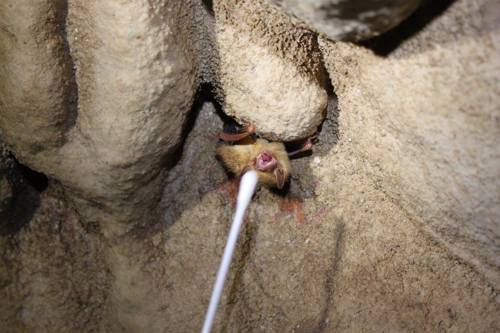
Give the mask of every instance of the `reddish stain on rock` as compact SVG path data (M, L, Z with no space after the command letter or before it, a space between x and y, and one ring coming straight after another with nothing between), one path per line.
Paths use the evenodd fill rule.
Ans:
M283 215L294 214L296 221L301 224L306 222L305 215L303 209L303 203L301 199L294 197L286 197L281 200L279 205L280 211L281 213L278 215Z
M235 179L230 179L226 181L218 187L217 192L221 193L225 196L227 200L231 202L232 207L235 208L236 206L237 198L239 187L239 179L237 178L233 178Z

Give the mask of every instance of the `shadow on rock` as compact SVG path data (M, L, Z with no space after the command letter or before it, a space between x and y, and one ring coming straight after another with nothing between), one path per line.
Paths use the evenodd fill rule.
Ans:
M48 186L48 180L46 176L31 169L19 163L13 158L14 161L12 169L8 170L6 174L7 182L11 189L11 194L5 211L0 211L0 235L7 235L17 233L21 228L29 223L40 205L40 193L46 190Z
M381 56L387 56L399 47L402 43L411 38L419 32L424 29L424 27L441 15L456 1L454 0L445 0L443 1L426 1L411 15L405 20L394 28L383 34L363 42L362 45L371 49L377 54Z

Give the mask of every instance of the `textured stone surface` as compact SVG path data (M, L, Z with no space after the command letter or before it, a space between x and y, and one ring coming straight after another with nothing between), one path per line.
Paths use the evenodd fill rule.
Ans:
M498 20L493 1L460 0L414 35L403 34L406 40L390 39L374 47L382 56L360 46L322 40L320 46L339 102L332 96L312 155L292 160L293 177L287 195L259 188L251 204L219 309L214 332L358 332L454 331L495 332L500 330L500 297L498 291L498 148L494 143L498 134ZM171 154L187 103L192 97L191 82L198 78L215 86L218 102L224 90L219 79L219 54L214 52L216 33L227 33L226 23L248 33L247 47L253 43L291 63L300 58L308 65L292 67L307 77L322 77L321 55L302 48L282 48L288 27L270 32L267 11L234 18L231 13L247 13L236 5L247 2L214 2L212 17L210 1L195 5L192 23L174 1L164 15L154 16L161 2L70 1L68 35L77 72L79 113L74 128L63 135L61 146L45 148L34 154L18 145L20 161L46 172L55 179L30 205L34 217L7 235L0 235L0 320L6 332L194 332L200 329L233 213L232 198L234 187L227 183L223 167L215 158L218 132L223 125L213 104L197 101L183 148ZM137 101L153 105L155 80L162 75L153 59L162 60L172 44L192 61L192 70L181 71L173 89L167 84L160 117L153 107L151 124ZM170 40L172 28L180 35L195 21L203 24L186 32L186 36L207 30L207 40L196 36L192 52L182 38ZM144 51L158 42L155 28L165 23L165 48L158 55ZM124 220L133 228L119 237L106 237ZM120 33L130 22L135 22L130 41ZM244 31L246 21L252 26L260 16L266 22ZM168 131L177 123L176 131L159 134L147 126ZM318 50L313 38L304 30L313 50ZM153 210L159 205L163 219L157 219ZM136 71L131 69L143 59L146 63ZM100 231L92 221L105 220ZM5 137L15 140L15 130ZM181 118L167 118L173 113Z
M303 20L310 26L333 40L360 40L376 36L394 27L410 15L421 2L421 0L388 0L376 1L354 0L267 0L293 16L294 15Z
M2 1L0 5L0 107L2 111L0 119L1 132L5 141L21 154L28 156L42 154L44 151L59 147L64 141L66 132L73 126L76 113L74 102L76 87L72 78L72 66L65 37L65 23L66 1L24 1Z
M192 11L190 7L178 2L166 4L160 1L138 1L123 2L71 1L67 8L64 1L42 1L34 5L30 2L2 1L0 12L6 19L0 31L3 59L0 73L1 77L0 98L2 110L0 125L4 138L22 162L62 183L78 211L90 222L107 222L103 227L110 233L121 232L120 222L130 225L155 214L165 175L164 162L173 152L178 144L186 115L191 107L196 84L193 52L187 33Z
M319 52L316 46L316 36L300 24L260 1L214 1L215 22L214 31L219 63L216 69L216 85L220 85L218 95L225 112L243 122L252 122L256 127L257 133L269 139L287 141L302 139L313 134L317 129L323 119L327 101L327 93L324 87L325 72L322 66Z
M247 332L386 331L496 331L500 325L500 307L495 298L498 294L480 274L434 241L404 209L396 203L373 181L370 166L364 158L355 156L356 148L346 137L337 142L335 109L331 108L313 156L292 161L294 172L291 194L302 199L303 220L288 200L265 189L260 189L252 202L217 315L214 331ZM31 224L10 239L7 254L0 257L1 297L8 302L0 302L0 317L8 331L43 331L172 332L192 332L200 329L233 212L222 166L215 159L215 138L209 134L219 129L221 124L212 105L205 104L185 144L182 157L170 173L162 206L166 208L165 223L139 229L112 242L82 229L74 215L50 193L42 195L42 205Z
M70 208L62 201L55 198L58 194L49 192L42 195L41 206L28 225L17 233L9 237L0 237L0 246L2 250L0 276L0 294L2 298L0 305L0 317L2 321L2 329L8 332L85 332L96 331L100 326L105 331L110 331L104 325L102 316L109 287L109 272L102 256L105 246L100 235L89 233L84 228Z
M472 4L465 2L452 7L445 19L434 23L418 37L402 46L387 59L381 59L359 48L340 44L323 43L329 62L329 69L338 93L340 106L344 111L345 133L368 159L373 169L373 175L380 180L382 188L422 223L434 236L460 255L479 267L498 288L500 284L500 223L500 149L497 143L500 136L500 124L497 112L499 105L500 62L498 56L500 45L496 42L495 31L484 30L473 38L469 36L471 27L484 28L488 22L483 19L483 11L477 12L471 18ZM453 25L454 33L460 32L465 37L454 40L449 37L444 40L438 35ZM438 36L430 48L415 53L420 43L431 44L434 30ZM487 2L482 9L488 11ZM456 23L466 17L463 24Z
M500 285L500 151L498 144L500 126L498 111L500 103L499 47L496 40L497 31L491 31L487 17L488 3L482 2L481 11L474 12L474 3L464 1L451 7L444 18L432 23L427 29L404 44L387 58L380 58L364 49L347 44L323 42L321 43L339 100L343 135L352 140L360 156L364 157L371 167L373 176L388 195L397 202L437 239L445 244L456 254L478 267L498 289ZM464 36L456 39L457 34Z

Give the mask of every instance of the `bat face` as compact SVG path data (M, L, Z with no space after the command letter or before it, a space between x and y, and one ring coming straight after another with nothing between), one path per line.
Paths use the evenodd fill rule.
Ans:
M255 168L258 170L263 172L270 171L274 170L277 166L278 162L277 162L276 158L272 152L268 150L263 150L257 155L255 164Z
M223 132L219 134L219 138L226 142L232 142L235 144L222 144L217 150L217 154L227 168L238 177L242 176L245 171L254 170L258 173L260 183L270 187L281 189L289 179L291 172L291 166L289 156L294 156L304 151L312 150L312 138L308 138L299 149L288 153L283 143L279 142L272 142L262 139L256 139L250 136L254 133L255 127L251 124L244 126L242 131L235 133L227 133Z
M283 144L275 142L269 142L260 138L255 140L248 140L241 144L230 145L226 144L221 145L217 150L217 154L228 169L238 177L248 170L255 170L259 177L259 182L267 186L282 189L291 174L291 167L287 152Z

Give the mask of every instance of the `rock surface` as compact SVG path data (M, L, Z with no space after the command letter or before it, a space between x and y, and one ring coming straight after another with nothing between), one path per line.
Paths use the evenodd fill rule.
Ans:
M409 16L418 6L422 0L388 0L376 1L354 0L267 0L286 12L299 18L318 31L324 34L329 38L333 40L361 40L379 35L394 27Z
M65 34L65 13L67 9L66 1L40 1L35 4L30 0L14 1L5 0L0 3L0 50L0 106L2 110L0 125L3 139L20 155L24 155L28 159L33 160L34 156L44 154L47 150L56 149L64 143L66 133L74 124L76 115L75 100L75 82L72 76L72 65Z
M330 93L327 113L312 154L292 161L293 174L288 194L259 189L252 201L218 313L214 331L241 332L465 331L494 332L500 330L498 243L499 153L495 141L499 136L498 16L492 1L459 0L421 29L399 40L392 35L369 48L321 39L316 47L310 34L293 52L274 53L285 39L275 30L248 29L244 46L253 51L253 43L292 67L288 73L297 71L320 82L328 69L336 97ZM41 141L3 126L22 126L18 123L2 123L2 133L21 162L52 177L44 193L25 193L32 217L0 238L0 321L7 332L192 332L200 329L233 213L232 196L235 188L226 182L225 170L215 158L218 132L222 126L219 105L200 95L187 122L185 143L175 151L197 81L213 84L218 103L224 90L219 57L211 41L237 27L240 35L245 23L229 24L233 13L243 13L237 2L205 2L188 9L173 1L165 8L155 1L131 2L69 1L67 34L78 85L78 117L69 131L47 133L63 139ZM15 110L0 89L1 118ZM188 37L219 26L204 38L193 37L194 45L184 43ZM14 64L14 58L2 65L0 82ZM172 55L183 70L163 66ZM11 28L0 26L1 46ZM163 83L163 72L179 74ZM145 105L155 106L148 117L143 113ZM30 150L32 141L41 147L35 154ZM295 58L312 62L296 67ZM159 98L154 87L166 89ZM9 1L0 4L1 10L15 2ZM33 114L19 109L25 119ZM267 18L267 10L254 15ZM285 23L283 35L291 28Z
M498 294L484 277L439 244L374 182L369 165L364 159L353 157L356 147L346 138L337 139L336 109L332 104L313 156L293 161L294 176L290 191L292 196L301 199L298 204L265 189L258 191L252 203L218 313L214 331L247 332L287 332L342 331L462 330L495 331L499 326L500 307L495 298ZM42 195L42 205L31 223L6 244L1 273L3 305L22 303L22 307L3 306L0 310L2 322L13 331L25 330L32 331L65 331L192 332L200 329L233 211L223 169L215 159L215 138L209 134L221 126L212 105L205 103L186 142L182 157L170 173L162 206L166 208L165 223L135 231L110 243L97 234L85 231L72 212L50 192ZM198 170L192 176L184 170Z
M498 114L500 90L500 69L499 46L495 42L495 32L489 31L488 17L484 13L489 10L486 3L480 12L471 17L473 3L463 2L450 8L443 20L435 22L386 58L380 58L360 47L323 40L320 44L325 53L328 68L339 99L343 135L349 138L359 155L365 158L370 167L372 176L389 197L403 207L424 228L453 252L479 268L498 289L500 285L500 148L497 143L500 136L500 119ZM482 29L481 33L471 36L475 29ZM464 37L454 39L457 34Z
M271 140L292 141L313 135L324 118L328 95L325 89L325 74L317 44L316 35L302 25L261 1L234 1L214 1L214 30L218 65L215 71L216 75L217 96L226 113L243 122L250 122L254 124L258 134Z
M4 28L0 30L2 50L0 98L2 111L0 126L5 142L10 145L20 160L32 168L45 173L62 184L76 209L90 223L97 223L109 234L122 233L144 218L158 216L157 206L165 177L164 163L174 152L179 141L186 116L191 107L196 87L194 52L185 33L192 14L191 8L180 3L145 2L140 0L127 2L73 1L44 1L34 5L29 1L3 1L0 8Z

